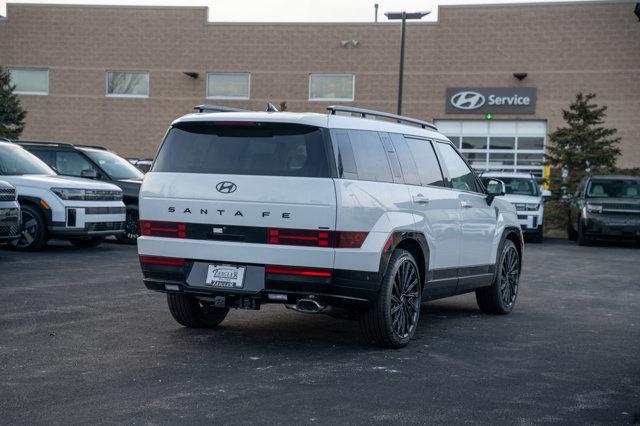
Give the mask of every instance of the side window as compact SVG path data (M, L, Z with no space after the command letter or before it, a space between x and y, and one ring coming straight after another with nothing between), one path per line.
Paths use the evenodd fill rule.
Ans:
M381 131L379 134L388 157L388 160L390 164L394 182L399 183L404 183L402 174L397 154L391 142L391 140L388 134Z
M406 142L412 155L415 160L422 185L444 186L444 181L441 169L435 152L430 142L425 140L405 137Z
M420 176L419 176L417 167L405 139L403 135L395 133L390 133L389 135L393 143L404 177L405 183L412 185L421 185Z
M384 148L377 132L372 131L350 130L349 135L355 158L359 179L364 180L384 182L393 182L393 179L388 159Z
M77 152L67 151L60 151L56 153L56 162L55 167L58 172L63 175L76 176L80 177L83 170L95 170L97 174L99 171L83 156Z
M56 167L55 160L55 152L51 150L48 150L37 149L30 151L30 152L44 162L49 166L54 168Z
M475 192L483 192L476 178L474 173L467 165L461 157L449 143L438 143L438 148L442 156L444 164L447 169L454 189Z
M331 135L335 138L338 149L336 154L340 177L347 179L357 179L358 175L353 151L347 131L333 131Z

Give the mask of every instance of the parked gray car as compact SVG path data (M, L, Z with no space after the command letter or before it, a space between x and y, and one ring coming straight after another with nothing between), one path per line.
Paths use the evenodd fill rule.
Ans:
M568 234L570 239L577 240L580 245L585 245L595 238L620 239L634 239L640 243L640 177L624 176L588 176L581 181L571 201L570 211L568 223Z
M17 194L15 188L7 182L0 180L0 243L17 238L20 228L20 209L17 200Z

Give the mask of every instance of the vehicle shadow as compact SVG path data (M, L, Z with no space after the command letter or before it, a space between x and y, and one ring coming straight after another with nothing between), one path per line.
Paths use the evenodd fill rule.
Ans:
M270 314L261 316L261 312L231 311L226 321L214 330L202 330L177 327L168 333L166 344L197 347L205 351L217 352L222 350L285 352L289 355L294 351L306 352L310 350L322 352L323 349L331 352L340 351L350 352L356 348L359 352L366 348L372 351L378 351L382 349L368 345L361 335L357 321L334 318L317 314L302 314L290 311L276 305L266 308ZM431 302L422 305L418 329L414 340L419 340L422 333L445 328L459 324L459 320L482 316L480 311L466 303L455 303L455 300Z

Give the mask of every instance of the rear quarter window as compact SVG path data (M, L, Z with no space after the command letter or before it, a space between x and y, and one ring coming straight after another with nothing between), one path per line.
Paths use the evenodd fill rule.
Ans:
M314 177L331 177L328 156L328 151L322 129L317 127L285 123L256 123L186 122L173 126L168 132L152 168L154 172L253 175Z

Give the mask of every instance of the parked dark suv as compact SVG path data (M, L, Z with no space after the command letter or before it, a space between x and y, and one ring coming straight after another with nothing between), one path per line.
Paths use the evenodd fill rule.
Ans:
M580 245L585 245L596 238L633 239L640 243L640 177L622 176L588 176L581 181L571 201L568 228L569 239L577 240Z
M87 178L100 180L112 183L120 187L123 192L123 201L126 206L126 218L125 233L117 236L118 241L129 244L135 244L140 232L138 220L138 200L140 188L144 174L128 161L103 147L96 146L76 145L65 143L30 141L15 141L21 146L35 155L61 175Z

